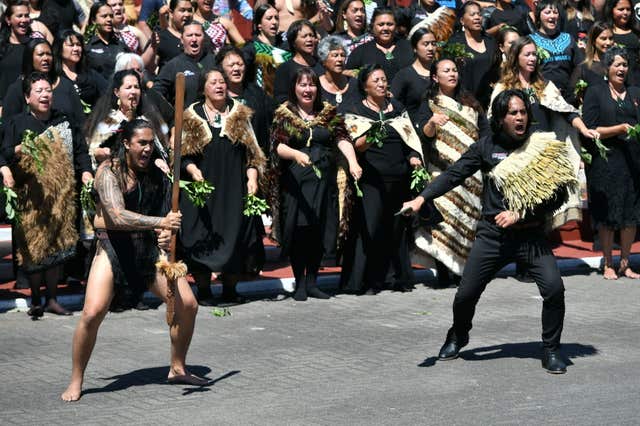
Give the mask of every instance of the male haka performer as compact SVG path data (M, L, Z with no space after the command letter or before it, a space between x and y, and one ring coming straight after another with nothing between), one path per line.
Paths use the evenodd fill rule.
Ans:
M460 349L468 343L475 307L483 291L499 270L511 261L518 261L527 268L537 284L543 300L542 317L543 367L548 373L561 374L567 371L559 350L565 310L563 282L555 258L545 237L545 220L567 199L567 189L577 184L564 144L556 140L553 133L529 133L531 112L527 96L520 90L507 90L498 95L492 104L491 135L480 139L455 163L430 183L418 197L404 204L405 213L418 212L425 202L441 196L463 182L467 178L479 170L483 172L482 216L477 229L476 239L470 253L453 304L453 324L439 353L439 360L450 360L458 357Z
M160 169L153 163L154 137L151 125L143 119L136 119L124 124L118 156L102 163L97 170L94 186L98 195L94 225L96 229L97 251L90 270L82 315L73 338L73 361L71 381L61 398L66 401L75 401L80 398L84 373L96 340L98 329L106 314L115 291L114 283L143 283L166 303L167 299L167 278L156 270L159 250L168 248L172 231L178 231L181 223L181 213L170 212L163 216L169 209L168 197L162 196L169 191L168 182ZM185 277L177 279L175 298L175 316L170 327L171 351L171 362L167 382L196 385L206 385L208 381L189 373L186 368L185 359L193 332L198 305Z

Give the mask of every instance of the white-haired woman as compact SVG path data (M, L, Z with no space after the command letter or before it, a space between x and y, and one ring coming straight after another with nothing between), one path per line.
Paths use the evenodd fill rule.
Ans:
M319 43L317 49L317 55L321 64L325 68L325 73L319 77L321 88L321 94L322 100L336 106L358 94L357 81L344 75L345 65L347 54L342 39L337 36L333 35L323 38Z

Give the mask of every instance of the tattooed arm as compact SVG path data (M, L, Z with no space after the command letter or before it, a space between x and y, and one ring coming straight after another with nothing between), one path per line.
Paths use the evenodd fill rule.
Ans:
M103 164L98 171L96 175L95 187L98 192L105 224L108 229L119 230L141 230L164 229L179 230L181 221L181 213L175 213L171 212L165 217L146 216L126 209L122 192L116 177L107 164Z

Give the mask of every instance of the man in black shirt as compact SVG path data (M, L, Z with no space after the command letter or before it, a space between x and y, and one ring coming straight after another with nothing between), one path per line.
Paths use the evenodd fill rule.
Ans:
M507 90L498 95L493 103L491 125L494 134L480 139L455 163L431 182L417 198L402 205L405 212L418 212L426 201L432 200L448 192L479 170L483 172L482 216L477 229L476 239L469 255L453 305L454 321L439 355L440 360L456 359L460 351L468 342L476 305L486 286L501 268L514 260L523 264L537 283L543 300L542 321L542 336L544 351L542 362L543 368L550 373L561 374L566 372L566 365L561 356L559 350L565 310L563 282L554 256L544 234L544 221L546 213L554 211L561 203L561 194L566 191L566 185L558 184L555 188L554 195L520 215L514 208L506 209L513 203L513 199L504 195L496 185L495 168L517 149L523 147L529 137L530 115L530 106L525 94L518 90Z
M215 66L215 57L203 49L204 41L204 31L201 23L195 21L191 21L183 26L181 39L183 46L183 53L166 63L159 73L154 83L153 89L157 91L170 103L174 104L175 88L175 80L177 72L183 72L185 75L185 107L196 101L199 96L199 92L200 76Z

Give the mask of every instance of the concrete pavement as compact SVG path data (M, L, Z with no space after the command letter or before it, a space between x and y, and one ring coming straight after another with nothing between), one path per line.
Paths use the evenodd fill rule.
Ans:
M384 292L376 296L338 296L331 300L298 303L280 296L230 308L232 316L216 317L210 309L200 308L189 360L192 370L216 380L213 385L201 388L166 385L168 342L163 306L153 311L108 314L86 374L85 394L78 403L66 404L57 399L66 386L70 370L70 342L78 317L45 316L44 321L30 322L24 312L0 314L0 365L4 376L0 384L0 424L228 424L249 425L280 424L302 425L367 424L525 424L636 425L640 412L640 380L637 376L640 365L640 282L624 279L610 283L589 272L565 277L567 308L563 351L571 363L567 375L553 376L540 369L540 300L535 284L521 284L510 278L499 278L490 284L479 304L470 343L457 361L435 362L435 357L451 321L451 303L456 289L435 290L421 285L411 294Z

